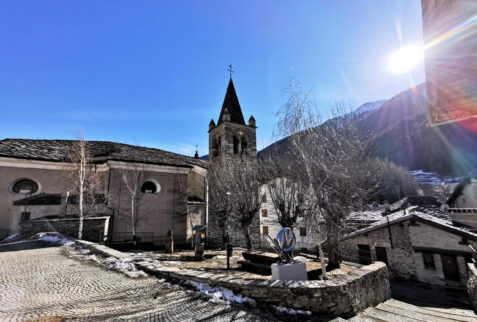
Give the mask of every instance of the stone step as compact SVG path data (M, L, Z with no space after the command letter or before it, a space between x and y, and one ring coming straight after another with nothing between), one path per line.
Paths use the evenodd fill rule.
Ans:
M362 314L358 314L358 315L353 317L353 318L348 319L348 321L355 322L386 322L383 320L371 317L365 316L360 315Z
M457 309L449 308L451 309L438 308L423 306L418 306L404 302L392 299L391 299L383 303L386 305L393 306L393 307L412 311L424 314L432 315L438 317L446 318L455 321L462 321L469 322L477 320L477 316L470 310Z
M438 314L433 314L435 313L430 314L429 312L420 312L415 308L405 308L397 307L386 303L379 304L376 308L390 313L403 316L417 320L423 321L444 322L454 322L457 320L447 317L443 317Z
M410 318L404 315L397 314L385 311L378 308L371 307L369 308L368 308L360 314L360 316L369 317L384 321L395 322L408 322L423 321L427 322L430 320L426 320Z

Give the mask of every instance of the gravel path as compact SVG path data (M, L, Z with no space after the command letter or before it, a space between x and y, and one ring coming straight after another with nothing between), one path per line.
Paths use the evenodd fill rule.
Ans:
M124 320L145 321L250 321L273 320L273 317L256 309L232 305L227 302L212 302L197 293L168 285L152 277L130 278L120 273L104 269L93 263L70 258L62 247L53 247L1 252L3 247L0 246L0 321L59 321L70 320L99 321L120 321Z

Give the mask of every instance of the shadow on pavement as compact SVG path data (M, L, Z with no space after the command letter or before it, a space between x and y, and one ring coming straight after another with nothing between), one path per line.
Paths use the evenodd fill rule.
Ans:
M415 282L405 281L393 281L391 284L391 290L393 298L407 303L419 306L424 306L440 308L453 308L470 309L471 307L466 290L464 289L437 287Z
M25 250L42 248L51 247L57 247L57 245L40 241L21 241L17 242L3 244L0 244L0 252L8 252Z

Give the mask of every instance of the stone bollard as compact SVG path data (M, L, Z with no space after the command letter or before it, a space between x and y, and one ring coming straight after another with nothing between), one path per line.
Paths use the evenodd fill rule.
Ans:
M173 233L170 229L167 234L166 240L165 243L165 249L166 253L170 253L170 254L174 253L174 248Z
M204 254L204 250L206 235L206 230L205 226L197 225L198 226L194 226L193 231L195 231L195 239L194 243L195 247L195 259L198 260L203 260Z

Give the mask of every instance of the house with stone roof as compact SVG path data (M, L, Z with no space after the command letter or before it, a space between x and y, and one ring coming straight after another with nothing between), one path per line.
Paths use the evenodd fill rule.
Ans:
M473 178L466 178L459 183L454 189L454 190L447 200L443 208L452 219L455 225L466 227L475 232L477 232L477 179Z
M428 214L420 211L418 206L414 206L384 216L367 227L345 235L341 240L340 247L344 260L363 263L368 263L374 261L381 261L387 263L391 278L417 281L445 287L465 287L468 278L467 263L471 262L472 255L469 241L477 241L477 235L464 228L454 226L451 221Z

